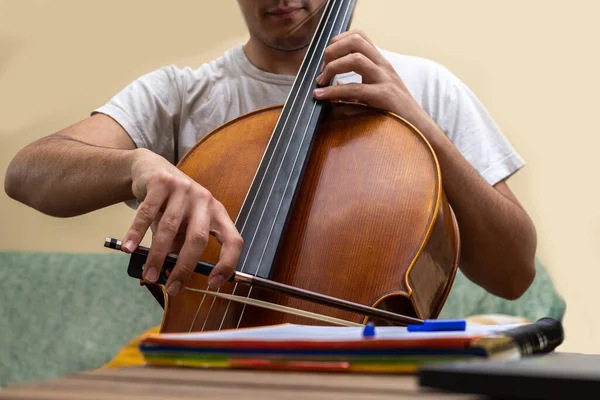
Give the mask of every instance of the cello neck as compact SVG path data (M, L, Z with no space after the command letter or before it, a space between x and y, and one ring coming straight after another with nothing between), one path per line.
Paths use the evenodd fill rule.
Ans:
M265 278L271 277L271 270L303 173L310 154L314 138L324 105L313 97L312 92L317 87L316 80L323 62L324 52L332 38L347 30L354 10L355 0L327 0L319 23L287 99L237 219L236 226L245 242L237 267L237 271Z

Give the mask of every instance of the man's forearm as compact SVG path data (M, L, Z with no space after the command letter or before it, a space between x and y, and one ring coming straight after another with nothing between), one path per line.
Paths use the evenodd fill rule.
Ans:
M60 217L68 217L83 214L113 204L133 198L131 186L131 164L135 151L94 146L67 137L54 135L37 141L20 151L7 169L5 179L5 190L10 197L49 215Z
M536 231L528 215L519 205L488 184L462 155L434 122L424 116L415 119L415 125L428 139L433 147L441 167L443 187L457 218L461 237L461 268L466 276L490 292L502 297L512 299L519 297L530 285L535 273Z

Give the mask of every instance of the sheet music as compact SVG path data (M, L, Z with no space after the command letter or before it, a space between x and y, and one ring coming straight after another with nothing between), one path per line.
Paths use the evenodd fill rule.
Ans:
M302 341L350 341L363 339L363 328L359 327L318 326L306 325L284 324L274 326L205 332L177 333L163 334L159 335L163 339L192 340L248 340L281 341L297 340ZM514 328L523 324L485 325L467 325L466 331L428 332L409 332L406 327L395 327L391 326L375 327L376 333L375 339L422 339L445 338L465 338L477 335L489 334Z

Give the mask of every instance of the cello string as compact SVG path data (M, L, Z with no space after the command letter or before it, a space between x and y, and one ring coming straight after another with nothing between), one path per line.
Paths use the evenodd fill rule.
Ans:
M223 293L219 293L214 291L204 290L188 287L184 288L194 292L203 293L206 295L213 296L233 301L282 312L285 313L302 316L323 322L328 322L344 326L351 326L362 327L365 325L358 323L325 315L286 306L257 299Z
M206 292L203 296L201 301L197 309L191 324L187 332L191 332L200 313L201 309L206 297ZM209 309L209 313L212 308L216 299L216 298L213 297L213 301ZM206 323L206 317L201 330L202 331L204 331L204 327ZM208 285L206 290L210 290L210 285L209 287Z
M270 199L275 185L275 180L274 180L267 196L267 200L264 205L256 228L252 236L248 249L252 248L259 227L267 207L268 200ZM287 155L288 151L293 135L290 135L286 146L286 150L282 159L278 167L276 177L278 176L285 159L285 155ZM242 262L240 272L244 272L249 254L249 250ZM295 94L290 108L293 108L300 96L300 89ZM282 130L286 127L291 117L288 113L285 119ZM283 135L280 135L276 143L275 149L278 147ZM259 191L264 181L265 177L263 174L259 187L257 191ZM249 213L254 208L256 196L248 212ZM275 150L269 160L268 166L270 166L275 153ZM304 79L308 73L308 68L303 74L302 79ZM240 232L242 234L246 226L245 221ZM318 41L322 40L323 31L317 40ZM312 63L312 59L314 58L314 54L312 54L309 64ZM305 107L303 103L300 112ZM297 126L298 120L294 126Z
M239 328L246 308L246 304L245 303L240 314L236 328ZM261 257L258 262L260 266L262 260L267 247L266 244L261 254ZM277 208L276 216L278 215L283 201L283 196ZM269 232L268 239L271 235L275 225L275 221L274 220ZM303 143L306 136L308 130L307 126L303 135L301 143ZM299 149L294 160L294 165L296 165L297 161L299 155L301 150ZM314 113L315 106L314 105L310 114L311 118ZM247 296L249 298L253 287L250 287ZM286 184L286 188L291 178L291 173ZM258 269L254 275L255 277L258 273ZM226 318L224 314L223 320Z
M268 201L271 197L275 184L275 180L274 180L267 197L267 201L264 206L259 219L259 223L255 230L250 243L249 248L253 246L260 223L266 210ZM285 157L288 153L289 146L294 136L290 134L284 155L278 167L276 177L278 176L285 161ZM219 329L221 329L227 316L231 302L229 301L223 315ZM300 96L300 90L297 90L291 106L293 108ZM325 30L324 28L319 36L312 39L314 41L320 42L325 34ZM248 252L242 263L240 272L244 271L249 254ZM323 8L326 3L324 0L319 8L312 13L313 16L321 8ZM288 114L285 119L284 128L292 117ZM309 71L308 67L303 73L302 79L305 79ZM315 53L313 52L309 61L309 65L313 63ZM334 7L331 7L326 18L330 18ZM299 112L293 130L298 125L298 121L301 115ZM251 286L246 296L249 297L253 291ZM233 294L237 289L237 282L233 290ZM246 307L244 304L241 315L242 315ZM303 102L300 112L301 112L305 105ZM254 273L255 277L258 273L258 269ZM238 328L241 319L238 319ZM254 206L253 202L252 206ZM264 175L263 180L264 182Z
M303 134L301 144L295 156L293 164L294 168L297 164L297 161L301 151L302 144L304 141L308 132L308 126L306 126ZM340 6L336 13L331 29L327 35L330 36L333 30L343 8ZM244 304L237 323L237 328L239 328L246 308L246 304ZM309 91L303 100L301 111L307 103L312 91ZM275 220L272 221L267 240L271 237L275 224ZM276 217L279 213L283 202L283 196L282 196L276 212ZM350 7L346 7L342 20L344 22L347 17ZM317 68L312 76L312 80L314 81L319 73L319 69ZM311 119L316 108L316 102L314 102L310 114ZM267 247L265 243L259 262L261 262ZM300 115L298 117L293 128L294 132L298 127ZM285 187L287 188L292 175L290 173ZM250 287L247 297L250 297L252 287ZM280 165L277 175L279 175L282 165ZM311 64L314 56L314 53L311 57ZM256 276L258 271L253 275ZM287 152L286 150L285 156L287 156ZM322 39L322 34L320 39Z
M290 35L298 29L307 21L319 12L328 2L328 0L323 0L319 6L303 20L298 23L286 36ZM191 332L201 311L204 302L206 298L206 294L205 293L197 309L189 330ZM204 331L206 324L216 300L216 297L213 297L213 300L205 316L201 331ZM219 331L221 329L231 302L229 300L219 328ZM277 139L274 150L279 147L280 140L282 135L280 135ZM246 226L247 218L240 229L240 234L242 234ZM276 151L273 151L267 165L267 169L270 164ZM256 196L251 203L249 213L254 206L256 200ZM263 174L258 190L261 188L264 181L264 174ZM297 92L291 107L293 107L298 97ZM284 127L286 126L289 118L289 113L284 122ZM235 293L238 284L236 283L231 294ZM243 264L239 272L244 272L245 267ZM216 292L220 292L221 288L218 288ZM236 220L236 225L239 218L239 214ZM208 285L206 290L211 289ZM258 177L255 175L254 180Z
M204 318L203 330L209 317L211 311L216 299L213 297L213 301L207 313ZM318 8L314 11L313 11L309 17L311 17L315 15L327 4L327 0L324 0ZM225 320L228 311L232 301L229 301L222 319L219 329L221 329ZM295 93L291 95L294 95L291 107L292 109L299 97L299 89ZM291 118L289 114L285 118L282 130L286 128L285 127L288 123ZM279 146L283 135L280 135L277 139L275 146L276 150ZM248 255L244 259L240 271L243 272L246 267L246 262ZM273 151L266 167L270 166L276 151ZM264 174L262 175L258 190L262 187L265 178ZM249 212L253 209L256 201L256 196L252 201ZM246 220L240 229L240 233L243 233L246 226ZM256 236L256 229L253 236L250 245L251 248ZM237 283L236 283L232 292L233 294L237 289ZM267 201L270 197L272 192L272 187L267 198ZM201 308L201 304L196 313L196 317L199 313ZM323 34L322 32L318 39L318 41L322 39ZM261 217L261 221L265 210L264 208ZM206 297L203 295L202 303ZM308 70L304 72L305 76L308 72ZM216 291L220 293L220 288ZM281 170L281 164L278 169ZM302 23L308 19L307 17ZM289 148L289 141L287 146ZM281 161L282 165L284 160ZM196 319L194 318L194 324ZM290 137L291 142L292 137ZM255 277L257 273L256 271ZM192 329L190 326L190 330Z
M307 20L313 17L317 13L326 5L327 1L324 0L319 7L304 20L297 25L303 24ZM213 300L209 309L204 319L202 330L204 330L207 321L209 317L216 299L216 297L213 297ZM199 314L203 303L206 297L205 293L198 308L192 324L190 327L190 331L192 329ZM219 329L221 329L227 315L231 302L229 301L222 319ZM300 94L298 89L295 94L291 107L293 108ZM243 272L246 267L246 263L248 255L246 257L243 261L240 271ZM283 126L283 130L288 123L291 116L287 115ZM282 135L279 136L275 145L275 149L280 145ZM259 191L263 184L265 178L264 173L259 184ZM275 154L275 151L271 155L267 165L268 167L272 161ZM254 240L256 236L256 229L249 246L252 247ZM255 197L252 203L248 212L254 208L256 197ZM261 217L259 221L259 225L266 209L266 204L261 214ZM246 227L246 220L241 228L240 233L242 233ZM273 186L272 186L267 198L267 202L270 197L271 197ZM288 153L287 150L289 147L290 142L288 142L284 156ZM278 175L284 160L282 160L277 173ZM322 32L318 40L322 40L324 33ZM236 283L233 290L234 294L237 288L237 283ZM308 69L304 74L305 76L308 72ZM251 292L252 288L250 288L249 296ZM257 275L258 271L256 271L255 276ZM216 292L220 292L219 288ZM294 30L299 28L297 26ZM297 127L298 122L297 120L296 125ZM292 137L290 137L291 142Z

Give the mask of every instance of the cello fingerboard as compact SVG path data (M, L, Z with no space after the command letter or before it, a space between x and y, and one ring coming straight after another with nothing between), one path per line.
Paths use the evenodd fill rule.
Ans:
M324 52L333 37L347 30L356 0L329 0L323 12L321 19L298 74L287 99L258 169L236 221L236 226L244 240L244 247L237 266L238 271L266 278L271 277L271 269L296 196L297 190L310 155L314 137L323 111L323 104L312 97L312 92L317 87L316 78L320 73Z

